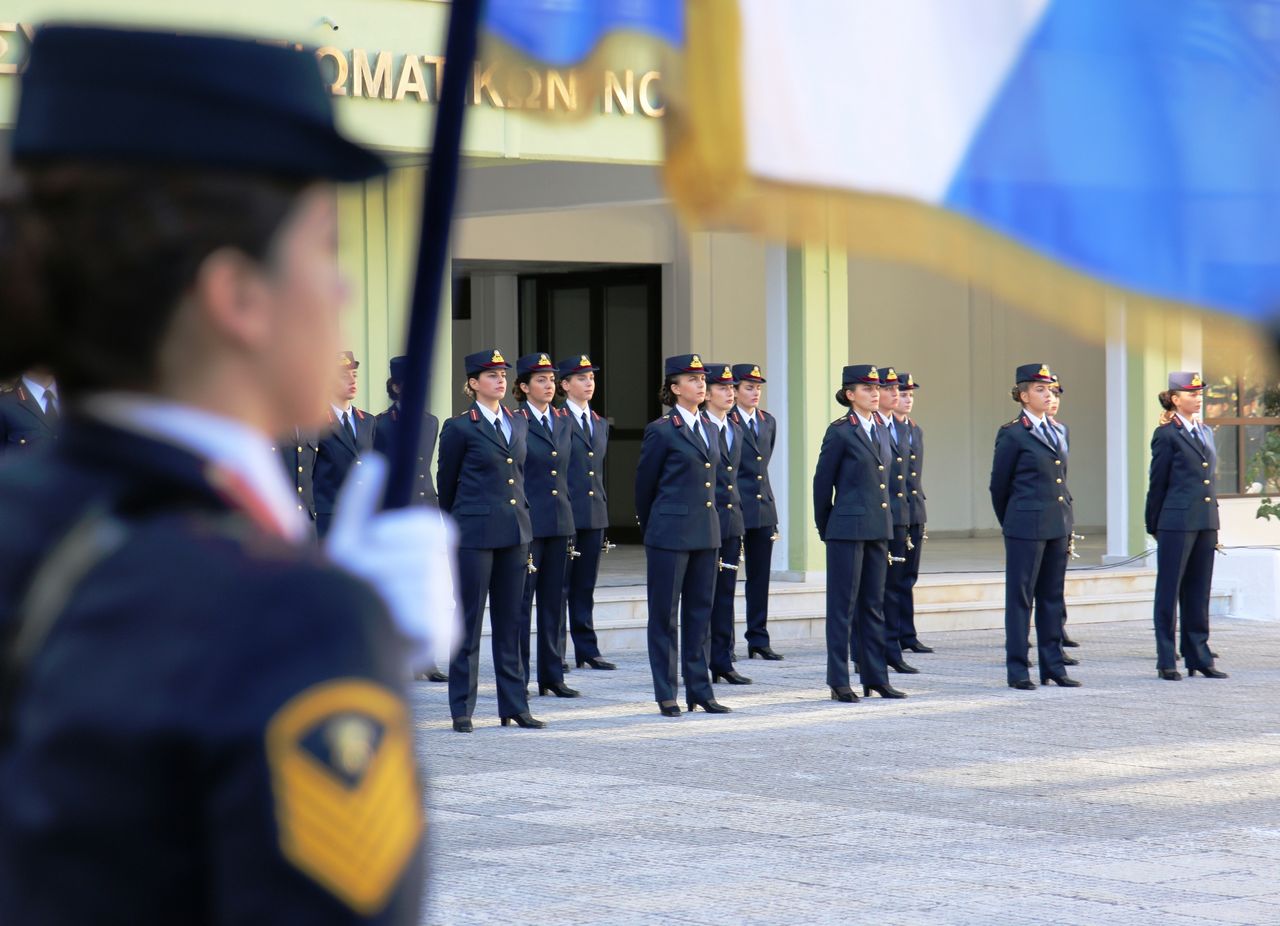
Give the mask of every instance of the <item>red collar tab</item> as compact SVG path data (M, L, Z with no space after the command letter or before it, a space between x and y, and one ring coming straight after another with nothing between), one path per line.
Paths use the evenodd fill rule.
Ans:
M1031 430L1034 428L1029 418L1025 414L1021 414L1020 418L1026 429Z
M678 428L682 426L682 416L677 412L673 410L673 411L670 417L675 427Z
M470 414L470 418L473 422L477 422L479 419L478 411L474 408L472 408L469 413Z
M211 487L228 505L247 516L264 532L277 537L284 538L288 536L283 526L276 518L267 504L239 474L225 467L209 463L204 470L204 476Z

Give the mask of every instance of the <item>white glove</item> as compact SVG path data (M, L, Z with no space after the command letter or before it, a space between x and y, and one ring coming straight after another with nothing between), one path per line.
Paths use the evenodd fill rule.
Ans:
M389 511L379 510L389 470L388 461L380 454L370 453L361 456L361 465L353 467L339 492L334 519L324 545L328 557L336 564L370 583L379 593L399 630L409 641L411 649L409 670L414 673L431 663L445 667L460 643L461 629L455 597L457 530L451 519L435 508L412 507Z

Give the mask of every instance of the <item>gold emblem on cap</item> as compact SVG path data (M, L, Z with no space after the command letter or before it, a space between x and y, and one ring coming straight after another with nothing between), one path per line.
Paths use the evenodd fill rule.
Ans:
M876 367L872 366L867 376L869 378L874 378L878 379L879 377L878 369Z
M1038 373L1038 376L1051 379L1053 375L1052 374L1047 366L1048 365L1042 365Z
M493 363L504 363L506 362L499 349L495 349L492 354L491 361Z
M588 356L584 354L580 356L580 361L579 365L584 367L586 366L590 366L591 362Z
M725 366L722 371L720 378L723 379L732 379L733 375L730 367Z
M353 361L351 357L345 352L340 354L340 366L347 367L351 366Z
M691 369L703 369L703 364L698 355L694 353L689 365Z
M547 354L543 353L545 354L540 354L538 362L538 366L550 366L551 362Z
M913 375L909 373L907 376L907 385L910 387L914 387Z
M885 377L887 381L896 382L897 380L897 375L894 369L890 367L887 372L886 377Z
M1195 387L1201 387L1204 385L1200 374L1197 371L1193 376L1190 382L1190 386Z
M759 366L753 366L752 370L750 375L754 377L762 377L762 374L760 370Z

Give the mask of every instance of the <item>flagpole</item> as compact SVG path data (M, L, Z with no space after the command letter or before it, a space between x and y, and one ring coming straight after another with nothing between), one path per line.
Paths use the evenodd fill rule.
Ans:
M450 12L442 82L422 203L416 276L411 301L406 353L408 361L400 396L402 414L390 450L390 469L384 503L384 509L405 508L411 499L427 399L429 375L435 349L453 209L455 202L468 80L476 54L479 26L484 0L453 0Z

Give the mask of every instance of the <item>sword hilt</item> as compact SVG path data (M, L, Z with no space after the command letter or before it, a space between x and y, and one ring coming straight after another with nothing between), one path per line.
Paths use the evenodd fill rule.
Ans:
M527 558L526 567L528 574L534 574L538 572L538 568L534 564L532 553L530 553Z

